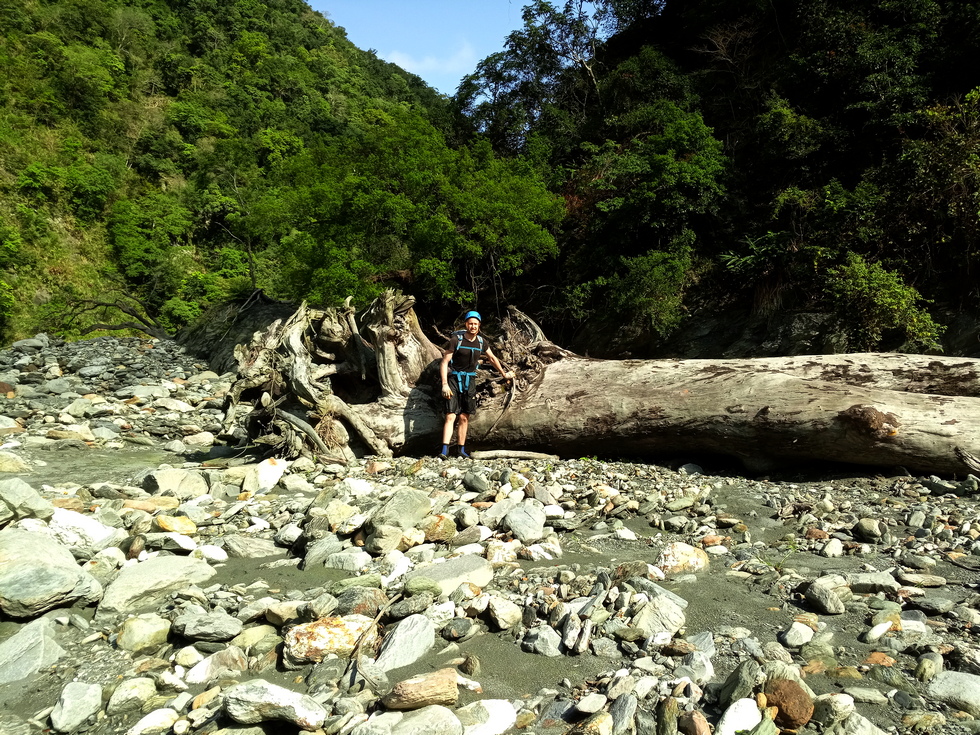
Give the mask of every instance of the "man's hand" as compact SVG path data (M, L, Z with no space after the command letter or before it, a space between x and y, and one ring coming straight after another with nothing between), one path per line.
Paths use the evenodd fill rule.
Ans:
M442 397L447 400L450 400L452 397L452 393L450 388L448 384L443 384L442 389Z

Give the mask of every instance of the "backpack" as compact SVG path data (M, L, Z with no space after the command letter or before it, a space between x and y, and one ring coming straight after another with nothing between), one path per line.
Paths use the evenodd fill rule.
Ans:
M477 350L482 353L484 348L484 340L482 335L477 334L478 347L461 346L466 333L466 330L457 330L453 334L456 338L456 346L454 350L454 358L456 351L461 349L472 350ZM475 378L477 372L465 372L459 371L453 368L452 359L449 366L453 374L457 376L457 380L461 392L465 392L469 386L471 378Z

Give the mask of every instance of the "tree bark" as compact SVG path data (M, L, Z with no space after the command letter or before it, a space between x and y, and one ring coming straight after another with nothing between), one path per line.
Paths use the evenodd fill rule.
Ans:
M487 451L542 452L564 456L593 455L647 457L679 453L711 453L740 458L749 468L765 469L775 462L821 460L942 473L963 473L979 469L980 434L973 429L980 419L980 360L882 353L731 360L594 360L574 355L547 341L537 325L515 308L503 322L504 334L492 348L519 375L515 385L482 380L480 410L471 418L468 448ZM287 322L277 322L238 351L241 375L230 393L227 421L232 423L238 404L252 404L246 424L250 436L285 457L308 453L323 455L426 453L435 451L444 419L434 370L442 351L425 337L412 309L413 301L390 291L359 314L348 307L319 311L302 306Z

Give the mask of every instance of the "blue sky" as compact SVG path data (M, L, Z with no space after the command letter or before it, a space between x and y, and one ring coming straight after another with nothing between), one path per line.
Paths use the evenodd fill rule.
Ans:
M447 95L454 94L461 78L474 71L477 63L492 53L502 50L505 37L513 30L522 27L521 10L528 0L308 0L310 6L346 30L348 38L357 46L365 50L373 49L379 57L422 77L430 86Z

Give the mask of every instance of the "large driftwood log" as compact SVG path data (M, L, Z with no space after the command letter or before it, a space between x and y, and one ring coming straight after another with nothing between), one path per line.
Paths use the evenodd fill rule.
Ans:
M962 473L979 470L980 434L973 429L980 417L980 360L882 353L733 360L593 360L574 355L548 342L538 326L517 310L510 311L494 350L519 375L515 386L485 379L480 390L482 407L471 420L469 445L472 449L546 452L561 455L653 456L681 452L709 452L740 458L747 466L761 468L776 460L826 460L940 473ZM250 435L286 457L306 453L347 457L356 452L387 456L396 452L433 452L443 422L434 369L441 351L424 336L408 298L390 292L359 314L348 307L319 311L301 307L289 320L273 325L239 353L240 378L231 391L227 421L234 421L237 404L252 404L246 425Z

